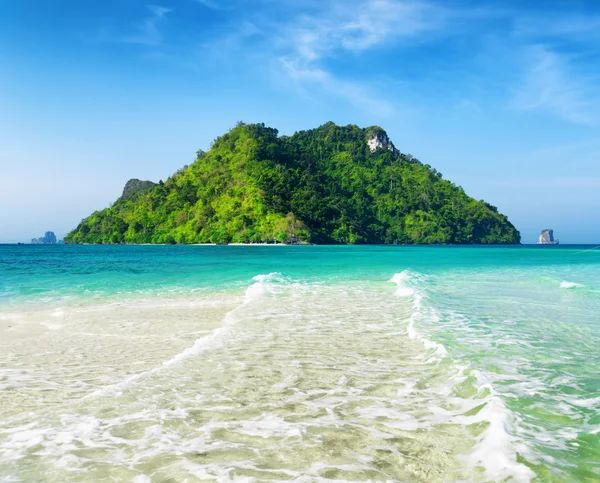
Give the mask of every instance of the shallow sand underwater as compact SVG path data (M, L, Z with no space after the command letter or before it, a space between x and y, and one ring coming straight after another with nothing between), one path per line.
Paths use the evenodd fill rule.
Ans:
M475 247L270 247L25 247L0 247L0 481L158 481L402 481L413 482L474 481L600 481L600 253L579 248Z

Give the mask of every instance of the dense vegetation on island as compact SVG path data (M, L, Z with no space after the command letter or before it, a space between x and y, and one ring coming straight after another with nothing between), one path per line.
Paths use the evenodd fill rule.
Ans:
M198 151L195 162L181 169L168 179L157 184L136 180L112 206L94 213L84 220L64 239L70 243L188 243L271 242L365 243L520 243L520 233L494 206L467 196L463 189L444 179L440 173L409 155L401 154L388 139L383 129L376 127L362 129L354 125L341 127L330 122L316 129L298 132L291 136L278 136L278 131L261 124L238 124L235 128L215 140L208 152Z

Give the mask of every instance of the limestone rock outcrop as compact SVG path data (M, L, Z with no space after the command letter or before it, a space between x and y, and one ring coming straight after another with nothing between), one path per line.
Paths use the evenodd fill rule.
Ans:
M54 233L55 232L49 231L47 231L43 237L37 238L33 238L31 241L32 244L57 244L57 238Z
M559 239L555 240L553 234L553 229L543 229L540 235L539 236L539 240L538 244L548 244L555 245L559 243Z
M386 149L393 152L395 149L394 145L389 138L387 134L383 129L379 128L372 128L368 134L367 145L368 143L369 148L372 153L379 149Z

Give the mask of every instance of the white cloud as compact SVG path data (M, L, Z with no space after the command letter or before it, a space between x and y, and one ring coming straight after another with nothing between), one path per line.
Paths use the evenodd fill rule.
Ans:
M136 25L136 33L125 37L121 38L122 42L154 46L158 45L162 43L162 36L158 26L159 22L172 10L165 7L153 5L148 5L147 7L152 14Z
M316 85L325 91L327 94L346 99L349 103L357 107L383 117L388 117L394 113L394 108L385 98L375 95L371 92L369 88L359 83L340 79L335 77L330 73L318 67L312 67L298 68L293 64L284 59L280 59L281 64L289 77L298 85L299 89L305 93L305 88L312 85Z
M569 64L565 58L543 46L536 46L526 51L526 58L530 65L527 70L523 83L518 90L515 100L515 106L522 110L544 110L553 113L570 122L581 124L593 124L595 119L590 108L593 100L587 96L585 83L571 72Z
M370 49L389 41L403 37L413 37L428 31L440 29L448 14L443 8L419 1L397 0L350 0L345 2L325 3L326 7L316 15L303 15L295 19L284 27L287 33L282 40L289 44L296 55L307 61L313 61L319 58L330 55L337 49L358 52Z
M325 61L335 57L339 51L359 54L402 38L417 37L422 34L440 29L447 15L444 9L422 1L404 0L350 0L343 2L326 2L319 12L311 15L300 15L279 28L279 50L284 53L280 56L280 62L284 70L302 91L312 87L319 87L328 93L344 98L353 105L383 116L390 116L394 111L392 104L382 95L375 95L373 86L354 80L337 77L325 67Z
M219 10L223 8L223 5L219 4L219 0L196 0L196 2L207 8L214 10Z

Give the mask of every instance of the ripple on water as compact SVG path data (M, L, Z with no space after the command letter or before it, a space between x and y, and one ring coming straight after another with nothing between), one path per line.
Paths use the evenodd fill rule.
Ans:
M448 358L445 348L420 335L416 326L423 302L409 275L396 277L396 294L390 284L321 285L290 281L277 274L257 277L243 296L219 305L153 307L123 306L58 317L64 328L12 349L14 358L23 364L23 373L5 376L19 387L2 393L0 409L0 477L14 476L28 481L44 475L47 481L91 481L105 477L180 481L186 478L280 480L303 478L360 481L480 481L512 477L514 481L528 481L530 470L517 462L512 438L506 431L511 415L481 374ZM207 346L202 342L216 332L220 343Z

